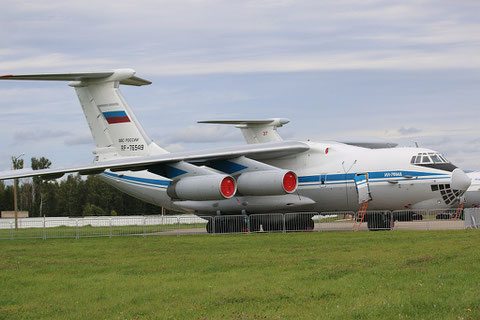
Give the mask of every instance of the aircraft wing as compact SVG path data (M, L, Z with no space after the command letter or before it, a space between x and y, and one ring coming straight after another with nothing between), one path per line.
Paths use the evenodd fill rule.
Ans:
M53 169L33 170L27 169L6 171L0 172L0 180L39 176L46 179L56 179L61 177L67 173L77 172L83 175L94 174L98 174L108 169L112 171L138 171L147 169L152 166L183 161L193 163L199 163L213 160L230 159L242 156L257 160L268 159L286 156L307 151L311 148L306 143L291 141L279 142L221 148L212 150L168 153L154 156L129 158L95 163L95 164L77 167Z
M394 148L399 145L397 143L387 142L341 142L348 145L350 145L355 146L372 149L373 149Z

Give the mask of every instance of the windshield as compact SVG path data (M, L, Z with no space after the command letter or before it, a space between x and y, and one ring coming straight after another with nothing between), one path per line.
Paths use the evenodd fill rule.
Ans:
M444 156L438 153L434 153L430 152L431 153L417 153L419 154L413 156L411 160L412 165L413 164L433 164L450 163Z

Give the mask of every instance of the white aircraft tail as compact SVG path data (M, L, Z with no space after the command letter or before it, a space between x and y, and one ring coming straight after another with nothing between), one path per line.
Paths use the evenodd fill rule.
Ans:
M52 74L14 75L0 76L0 80L49 80L70 81L69 85L75 88L78 97L96 145L96 149L92 151L95 155L95 161L111 160L120 157L133 157L167 153L167 151L159 147L148 137L124 98L119 89L120 84L141 86L151 84L151 82L134 76L136 71L130 69L117 69L112 71L100 72Z

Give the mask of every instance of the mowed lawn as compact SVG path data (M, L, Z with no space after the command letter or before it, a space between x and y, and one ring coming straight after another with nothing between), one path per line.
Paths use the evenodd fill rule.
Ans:
M480 230L456 230L449 231L340 232L179 236L165 236L40 240L0 240L0 319L315 319L480 319Z

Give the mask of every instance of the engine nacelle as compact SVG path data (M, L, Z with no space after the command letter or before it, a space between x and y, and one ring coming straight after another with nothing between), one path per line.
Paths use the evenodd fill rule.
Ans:
M215 174L213 175L206 175L186 177L178 180L171 183L167 190L167 193L171 198L185 200L217 200L228 199L234 196L236 192L236 185L235 181L231 176Z
M266 195L279 195L292 193L296 191L298 184L298 180L297 176L294 172L285 170L270 170L266 171L257 171L247 172L240 175L237 180L237 187L239 192L243 195L261 196Z

